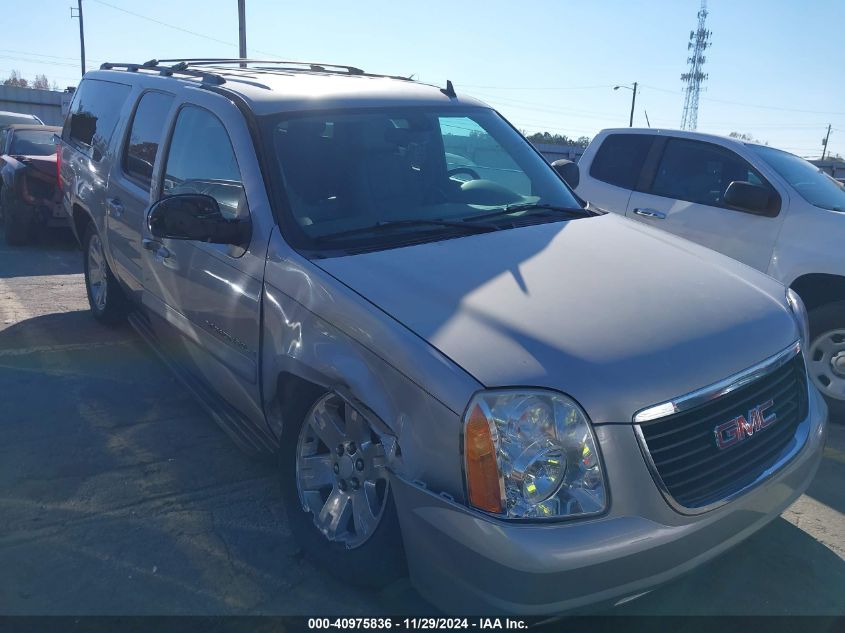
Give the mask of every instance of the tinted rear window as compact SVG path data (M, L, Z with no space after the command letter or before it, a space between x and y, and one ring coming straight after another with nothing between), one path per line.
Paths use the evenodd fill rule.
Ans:
M139 101L131 127L129 141L125 150L124 165L125 171L148 187L151 182L153 168L161 139L163 135L166 118L173 100L173 95L155 92L148 92L143 95Z
M612 134L607 137L599 148L593 160L590 170L590 175L598 180L627 189L634 189L643 165L653 142L654 136L646 134Z
M87 150L94 160L99 160L106 151L108 143L117 124L121 111L130 91L130 86L101 80L87 79L82 81L75 94L63 133L64 138Z

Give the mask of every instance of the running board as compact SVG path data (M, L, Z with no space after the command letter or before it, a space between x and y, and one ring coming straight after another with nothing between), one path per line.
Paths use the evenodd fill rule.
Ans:
M197 401L245 454L252 456L263 454L274 454L279 448L278 440L267 431L255 427L253 423L225 401L215 392L183 366L163 351L158 343L158 338L147 321L134 310L128 316L129 323Z

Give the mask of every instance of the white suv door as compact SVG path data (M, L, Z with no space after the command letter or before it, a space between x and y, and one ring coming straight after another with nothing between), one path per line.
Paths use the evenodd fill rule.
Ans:
M784 192L780 192L746 160L731 149L713 143L678 137L657 136L636 188L628 200L626 213L628 217L650 224L723 253L762 271L767 271L783 218L780 208L789 202ZM765 186L771 190L770 203L763 216L726 205L723 200L728 185L735 181L742 181Z

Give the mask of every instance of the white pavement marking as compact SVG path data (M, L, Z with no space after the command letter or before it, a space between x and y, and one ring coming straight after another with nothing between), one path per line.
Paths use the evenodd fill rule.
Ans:
M88 350L109 346L128 345L135 343L133 339L119 339L121 340L56 345L35 346L31 347L0 350L0 358L12 356L21 356L30 354L53 353L57 353Z
M805 494L801 497L783 513L782 517L815 539L845 561L845 515L838 511Z

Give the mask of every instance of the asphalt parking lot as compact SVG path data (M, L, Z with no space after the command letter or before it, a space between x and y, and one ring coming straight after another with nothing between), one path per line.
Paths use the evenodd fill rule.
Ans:
M327 614L350 615L416 613L432 610L404 581L377 593L357 591L344 579L318 569L303 558L291 537L279 504L273 464L247 459L184 392L129 328L104 329L88 315L81 271L81 257L69 235L56 231L39 244L21 249L0 245L0 418L3 440L0 446L0 614ZM833 425L822 466L810 490L780 518L728 554L689 575L613 612L644 614L843 614L845 605L845 425Z

